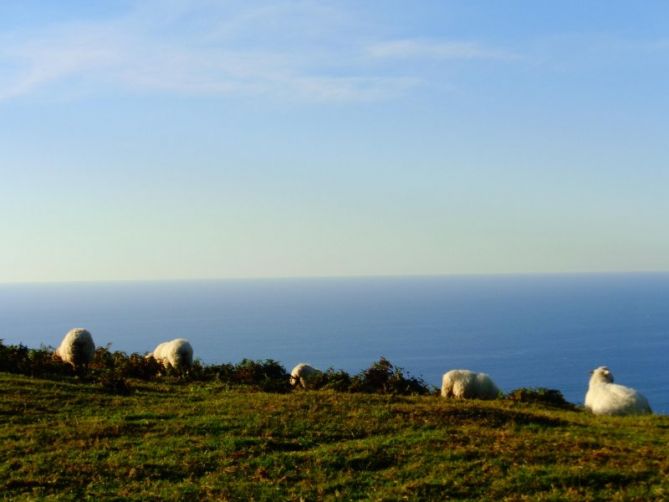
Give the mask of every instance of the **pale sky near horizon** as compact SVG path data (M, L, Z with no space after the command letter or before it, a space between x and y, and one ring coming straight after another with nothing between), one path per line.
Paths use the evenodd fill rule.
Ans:
M0 282L311 276L669 271L669 4L661 1L507 1L391 0L310 1L120 0L116 2L0 0Z

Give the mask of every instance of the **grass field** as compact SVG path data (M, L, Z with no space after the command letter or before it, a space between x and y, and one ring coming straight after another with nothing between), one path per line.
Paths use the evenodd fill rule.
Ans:
M283 395L231 389L217 382L131 382L135 392L126 397L104 393L99 385L79 382L76 378L50 381L0 372L0 498L31 500L133 499L138 500L171 500L228 499L235 500L330 499L443 500L449 498L500 500L669 500L669 416L612 418L594 417L584 412L502 400L455 402L431 396L406 397L326 391L297 391Z

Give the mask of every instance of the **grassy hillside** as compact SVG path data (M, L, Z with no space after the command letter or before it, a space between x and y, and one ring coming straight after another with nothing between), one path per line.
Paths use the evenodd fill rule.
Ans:
M656 500L669 499L669 416L604 418L583 413L507 401L483 402L452 402L432 396L407 397L326 391L304 391L282 394L235 390L216 382L158 382L130 381L135 391L127 397L105 393L98 384L81 383L76 379L44 380L0 372L0 496L9 499L44 499L125 498L140 500L249 499L436 499L455 498L488 499Z

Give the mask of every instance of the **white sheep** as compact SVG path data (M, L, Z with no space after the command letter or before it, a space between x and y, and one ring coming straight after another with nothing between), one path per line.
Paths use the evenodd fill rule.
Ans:
M453 397L467 399L493 399L497 397L500 392L499 388L495 385L490 376L484 373L478 373L467 370L458 369L449 371L443 375L441 392L441 396L447 398Z
M152 356L166 368L173 368L181 371L189 369L192 365L193 357L193 350L191 345L187 339L179 338L159 344L155 349L148 357Z
M299 385L303 388L308 388L313 381L323 373L320 370L316 369L310 365L305 363L300 363L291 370L290 383L293 387Z
M585 407L596 415L619 415L642 414L652 413L648 400L634 389L614 383L613 375L607 367L601 366L592 371L588 390L585 397Z
M76 369L85 369L90 362L94 359L95 353L95 345L90 332L82 328L74 328L67 333L54 353L66 363L70 364Z

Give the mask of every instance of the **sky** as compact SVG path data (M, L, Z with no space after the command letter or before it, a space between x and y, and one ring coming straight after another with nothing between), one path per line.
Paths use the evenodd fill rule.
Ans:
M113 2L0 0L0 282L190 279L388 275L669 271L669 4L663 1L607 1L347 0L334 1L118 0Z

